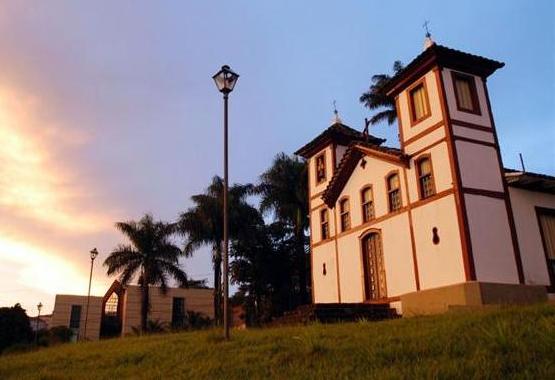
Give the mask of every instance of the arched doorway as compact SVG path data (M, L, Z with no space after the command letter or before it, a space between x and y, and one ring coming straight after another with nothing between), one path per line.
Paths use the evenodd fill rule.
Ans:
M373 301L385 298L387 297L387 292L383 254L381 236L379 232L373 231L362 236L361 240L363 272L364 278L364 301Z

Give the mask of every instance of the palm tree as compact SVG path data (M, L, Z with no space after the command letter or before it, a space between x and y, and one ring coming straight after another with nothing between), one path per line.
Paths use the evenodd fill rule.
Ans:
M271 167L260 176L260 182L255 190L261 197L260 208L262 212L273 212L277 220L289 226L293 235L296 264L298 271L298 281L301 304L308 302L308 283L307 242L306 231L308 227L307 171L305 162L297 158L290 157L284 153L280 153L275 158Z
M128 284L138 273L138 283L141 289L141 331L146 332L147 328L149 307L149 285L160 285L162 293L166 292L169 279L173 278L179 282L181 286L187 286L187 274L180 268L178 260L183 254L180 248L172 242L171 237L176 231L176 225L153 220L152 215L147 214L139 222L131 221L116 223L116 228L122 232L128 239L129 243L118 245L110 254L104 262L108 275L119 274L119 281L124 285Z
M211 247L214 276L214 310L215 320L219 323L221 319L221 275L223 228L223 194L224 186L222 178L215 176L211 183L203 194L198 194L191 197L194 205L185 212L181 214L178 222L179 230L187 238L184 251L188 256L203 246ZM258 218L258 211L247 203L246 198L252 191L253 186L249 184L245 185L235 184L229 188L229 227L230 239L238 238L251 218Z
M372 76L369 90L360 96L359 101L371 110L383 109L381 111L373 115L370 120L370 124L374 125L382 121L387 120L388 124L392 125L395 121L397 117L395 106L395 101L381 92L382 87L393 77L387 74L378 74ZM404 67L400 61L394 61L393 68L394 75L397 75Z

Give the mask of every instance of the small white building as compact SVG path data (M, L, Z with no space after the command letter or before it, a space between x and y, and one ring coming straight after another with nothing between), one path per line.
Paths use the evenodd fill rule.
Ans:
M382 146L383 140L347 127L337 117L330 127L295 153L308 159L309 178L310 233L313 303L390 303L405 314L440 312L457 306L544 301L548 292L555 292L555 177L503 169L494 120L490 104L486 81L503 63L455 50L432 43L403 70L390 81L383 91L395 99L401 149Z

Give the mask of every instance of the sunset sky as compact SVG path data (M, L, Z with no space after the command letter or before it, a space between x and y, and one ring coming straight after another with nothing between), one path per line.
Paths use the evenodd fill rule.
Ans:
M51 311L56 293L87 294L90 249L96 246L101 253L94 271L93 294L102 296L110 280L101 264L113 247L123 239L114 228L115 221L137 219L149 211L157 218L170 221L190 205L189 197L204 190L213 175L222 173L222 100L210 77L225 63L242 75L231 97L230 173L232 182L254 182L279 151L291 153L330 125L334 98L344 123L360 130L368 113L358 101L372 74L388 72L397 58L406 63L422 51L424 20L429 20L433 37L438 43L505 62L507 66L492 76L488 81L505 167L518 167L518 152L523 152L527 170L555 175L555 9L552 1L468 1L449 8L444 1L397 2L369 1L147 1L1 0L0 5L0 307L19 302L34 316L39 301L45 305L43 314ZM183 263L188 274L196 279L211 278L210 255L205 249ZM371 133L388 139L388 145L397 146L395 127L374 127Z

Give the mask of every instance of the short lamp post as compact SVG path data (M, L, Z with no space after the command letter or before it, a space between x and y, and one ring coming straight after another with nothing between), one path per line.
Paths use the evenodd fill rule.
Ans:
M88 288L87 303L85 315L84 327L83 338L85 338L86 340L87 334L87 327L89 310L90 300L90 296L92 277L94 261L97 256L98 256L98 252L96 248L95 248L90 251L90 257L91 261L90 270L89 283Z
M223 311L224 337L227 341L230 337L229 327L230 319L228 302L229 296L229 255L228 204L228 187L229 183L228 178L228 95L232 92L239 77L239 75L232 71L229 66L225 65L212 77L219 91L223 94L224 104L224 182L223 205L223 271Z
M41 302L39 302L37 306L38 314L36 321L35 330L35 344L38 345L38 341L39 325L40 318L41 314L41 310L43 306Z

